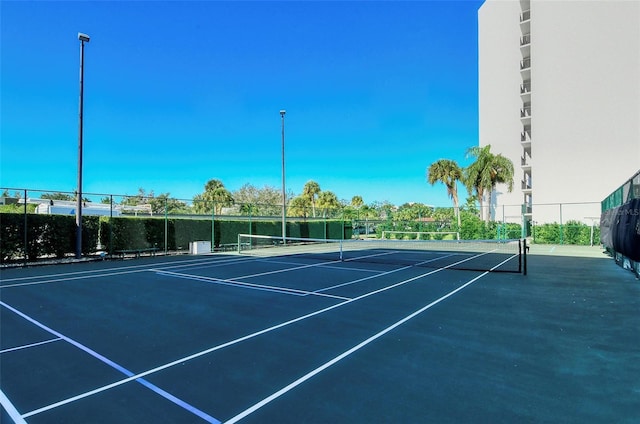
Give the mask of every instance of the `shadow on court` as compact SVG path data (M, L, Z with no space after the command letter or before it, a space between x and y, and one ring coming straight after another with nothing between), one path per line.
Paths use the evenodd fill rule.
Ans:
M564 256L563 248L535 247L528 259L528 276L358 264L323 263L294 259L249 259L234 255L199 257L157 258L76 266L56 266L2 271L0 294L0 387L4 396L2 422L24 419L30 423L247 422L309 423L402 422L475 423L497 422L630 423L640 421L640 315L640 282L603 255Z

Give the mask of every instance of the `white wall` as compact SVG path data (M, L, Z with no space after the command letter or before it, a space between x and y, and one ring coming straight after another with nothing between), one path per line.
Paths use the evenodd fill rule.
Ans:
M599 215L599 202L640 168L640 1L547 1L531 0L532 114L532 152L533 220L539 222L558 221L561 213L563 222L573 218L589 222L585 217ZM521 204L520 132L519 63L519 2L489 0L479 9L479 67L480 145L491 144L494 151L502 153L513 161L516 169L515 183L517 196L498 196L498 204ZM576 202L594 202L589 205L568 205Z
M522 150L520 143L520 135L522 127L520 119L520 110L522 103L520 96L520 87L521 81L519 66L521 58L519 46L520 35L519 16L521 11L519 2L486 1L478 11L479 85L479 146L491 145L491 151L495 154L500 153L514 162L514 191L509 194L504 186L497 187L497 204L515 205L515 213L507 212L506 215L519 214L523 198L520 188L520 182L523 178L523 173L519 163ZM503 209L499 208L494 214L501 218Z
M535 172L534 187L534 203L600 201L636 171L640 166L640 1L533 1L531 6L532 60L532 119Z

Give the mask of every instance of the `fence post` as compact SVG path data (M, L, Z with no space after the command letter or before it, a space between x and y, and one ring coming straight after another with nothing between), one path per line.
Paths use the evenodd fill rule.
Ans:
M560 203L559 206L559 215L560 222L559 226L560 238L560 243L562 246L563 242L563 229L562 210L562 203Z
M164 252L166 256L168 252L168 198L165 198L165 218L164 239Z
M215 203L214 201L212 208L212 215L211 220L212 218L211 224L212 222L211 229L211 252L212 254L215 250Z
M24 193L24 263L25 267L27 265L28 257L28 229L27 224L28 226L27 219L27 191L25 188Z
M113 195L110 195L110 207L109 228L109 246L108 250L110 257L113 255Z

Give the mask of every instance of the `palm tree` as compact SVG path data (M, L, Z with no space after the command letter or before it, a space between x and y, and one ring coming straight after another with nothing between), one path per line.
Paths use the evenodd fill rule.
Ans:
M231 205L233 202L233 198L230 192L226 189L221 181L217 179L211 179L205 185L205 189L204 193L194 196L194 206L199 213L209 213L213 211L217 214L221 213L223 207Z
M312 212L314 218L316 215L315 209L316 203L316 197L320 194L321 190L319 185L317 182L310 180L304 185L303 189L302 196L306 198L310 201L312 208Z
M353 196L351 200L351 206L355 207L356 208L360 208L364 203L363 199L361 196L357 195L355 196Z
M460 167L455 161L446 159L441 159L431 164L427 171L427 180L432 186L437 182L441 182L446 186L448 196L452 199L459 229L461 225L458 196L457 191L457 181L461 181L463 174L462 170Z
M332 217L337 216L341 208L341 205L337 197L333 192L329 191L324 191L319 194L318 201L318 206L323 209L323 216L327 218L327 212L333 212L328 215Z
M483 147L476 146L472 147L467 150L467 157L475 157L477 160L465 169L463 178L468 190L470 194L474 193L480 205L481 219L484 214L484 220L488 222L490 217L490 212L485 213L483 206L485 194L489 203L489 207L491 207L492 195L498 183L505 183L509 192L513 191L513 181L514 171L513 162L500 154L494 155L490 150L490 144Z

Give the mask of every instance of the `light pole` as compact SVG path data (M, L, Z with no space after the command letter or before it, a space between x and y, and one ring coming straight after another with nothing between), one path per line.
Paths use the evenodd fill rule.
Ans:
M285 180L285 128L284 126L286 110L282 109L280 112L281 117L282 139L282 234L283 244L286 244L286 203Z
M82 33L78 33L78 38L80 42L80 66L79 89L79 124L78 147L78 168L77 191L76 218L76 258L79 259L82 257L82 174L83 152L83 93L84 43L89 41L90 39L88 35Z

